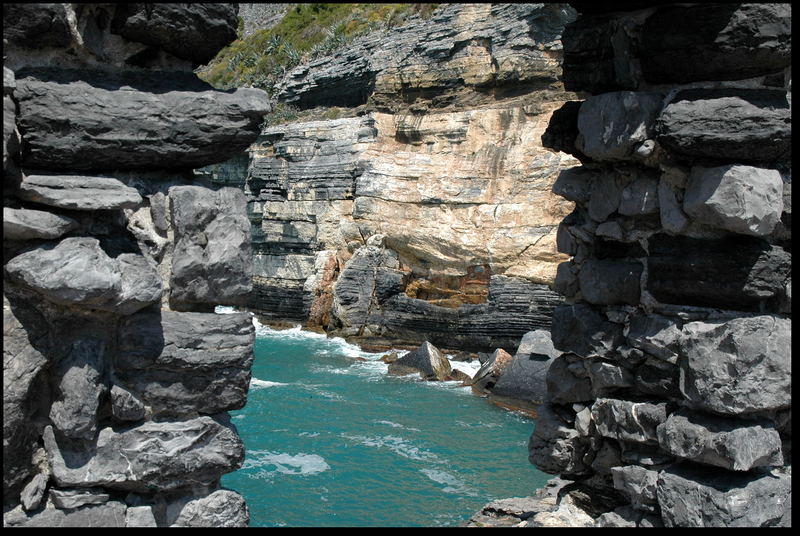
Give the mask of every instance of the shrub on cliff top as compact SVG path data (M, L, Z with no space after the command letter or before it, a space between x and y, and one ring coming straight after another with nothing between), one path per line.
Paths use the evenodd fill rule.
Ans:
M438 4L385 4L315 3L311 4L299 4L289 10L280 22L272 28L259 30L246 37L240 37L222 50L209 64L198 69L197 75L218 89L227 89L247 86L260 87L272 94L274 85L292 68L321 55L329 54L358 36L374 31L386 29L403 23L410 16L415 14L425 18L430 16Z

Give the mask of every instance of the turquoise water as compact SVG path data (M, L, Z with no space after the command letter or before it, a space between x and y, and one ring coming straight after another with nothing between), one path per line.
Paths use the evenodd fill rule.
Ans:
M491 405L455 382L420 382L408 377L389 376L379 354L366 353L342 340L294 329L278 331L257 324L257 335L251 387L246 407L231 414L246 447L246 459L240 471L223 476L222 485L243 494L250 508L251 526L457 526L492 499L530 495L548 479L527 461L527 442L534 425L529 418Z

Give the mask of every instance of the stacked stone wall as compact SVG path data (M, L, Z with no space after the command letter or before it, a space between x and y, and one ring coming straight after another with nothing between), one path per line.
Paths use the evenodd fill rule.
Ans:
M214 188L192 169L228 159L251 145L270 106L264 91L248 89L219 93L190 72L235 38L236 6L224 4L4 4L4 145L3 218L4 287L3 492L4 526L246 526L249 516L243 497L220 487L220 477L242 465L245 449L226 411L245 406L253 357L254 327L249 313L214 314L214 306L241 304L251 289L252 259L245 197L237 187Z
M565 89L581 92L585 99L554 114L546 139L551 147L573 153L584 165L562 172L552 190L577 204L575 210L559 225L558 248L573 257L559 266L555 287L567 300L556 308L552 326L553 345L562 352L547 372L548 403L542 407L530 444L530 461L541 470L567 478L595 505L593 524L601 526L791 526L791 69L791 10L789 4L573 4L580 16L563 31Z

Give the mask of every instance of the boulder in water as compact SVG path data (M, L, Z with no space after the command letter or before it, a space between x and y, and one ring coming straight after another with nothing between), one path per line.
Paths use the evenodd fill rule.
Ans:
M389 368L388 372L391 374L407 374L415 372L419 372L424 380L432 380L445 381L451 374L452 370L449 362L439 350L429 342L425 341L420 347L389 364Z
M473 386L482 391L487 392L491 390L513 359L509 353L502 349L497 349L488 360L484 362L479 370L473 377L472 382Z

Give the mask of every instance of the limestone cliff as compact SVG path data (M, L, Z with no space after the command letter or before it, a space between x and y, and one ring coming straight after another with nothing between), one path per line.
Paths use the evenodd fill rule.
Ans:
M547 372L548 402L541 407L530 443L530 461L543 471L560 475L557 494L527 503L516 521L527 526L562 525L668 527L791 526L791 69L791 12L788 4L636 4L575 4L581 15L563 31L565 87L591 93L579 106L570 105L552 117L550 143L581 158L583 166L561 172L552 190L576 203L575 210L559 225L559 250L573 257L559 266L555 288L567 298L553 313L552 342L560 353ZM493 505L472 520L485 525Z
M340 118L308 120L266 128L251 149L246 171L243 159L214 168L215 181L245 188L253 230L254 288L249 307L275 320L295 319L348 337L416 344L426 339L445 348L515 348L523 334L535 328L549 328L552 309L561 300L551 289L558 263L567 258L556 250L556 226L573 208L573 203L552 194L551 187L561 169L579 164L573 156L544 149L541 140L553 112L575 95L564 91L560 79L560 29L575 16L566 5L451 4L440 7L428 21L416 19L389 32L368 35L329 56L318 58L289 72L277 92L278 100L309 110L302 115L312 118L334 109Z
M251 89L219 93L190 72L236 37L236 7L224 4L4 4L4 241L3 501L4 526L246 526L248 508L239 494L219 488L220 475L237 469L244 459L244 447L226 412L245 405L253 356L254 328L249 314L217 315L214 305L242 303L251 289L252 260L245 196L236 188L215 188L193 173L193 168L225 160L251 145L270 106L264 91Z

